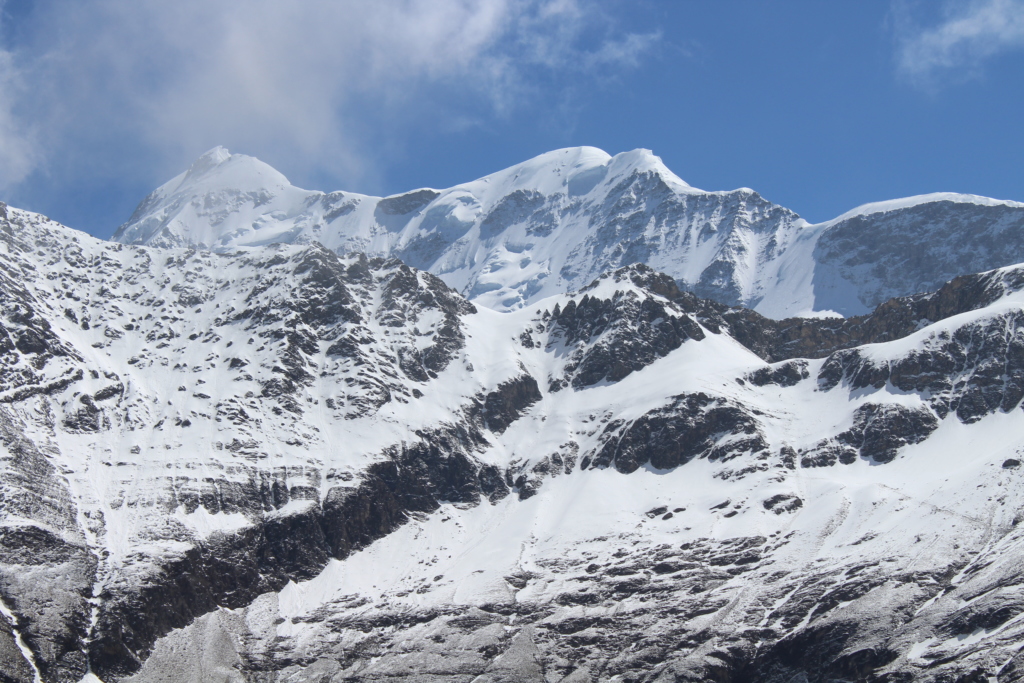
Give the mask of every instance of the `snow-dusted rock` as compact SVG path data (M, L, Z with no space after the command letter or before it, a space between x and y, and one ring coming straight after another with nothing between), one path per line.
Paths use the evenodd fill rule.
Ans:
M388 258L339 253L314 241L202 250L103 243L32 214L0 205L0 655L9 680L257 681L860 680L1017 680L1024 613L1021 519L1024 268L1012 267L956 278L930 294L895 299L860 317L773 319L684 292L676 278L636 264L605 273L584 287L503 312L473 304L430 274ZM385 204L394 213L431 198L427 194Z

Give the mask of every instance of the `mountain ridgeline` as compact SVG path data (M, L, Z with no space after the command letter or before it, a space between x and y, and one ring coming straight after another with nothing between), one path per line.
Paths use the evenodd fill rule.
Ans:
M595 148L556 150L487 177L444 190L422 189L385 199L344 192L311 192L293 187L283 175L256 159L217 148L202 156L189 170L151 193L113 237L117 242L162 247L193 247L221 251L243 246L317 241L340 253L359 251L371 256L392 257L436 275L472 301L497 310L514 310L553 295L577 290L608 271L638 262L673 276L684 289L727 304L746 306L775 319L830 310L845 316L864 314L890 298L932 291L954 277L1024 261L1024 204L945 192L863 206L816 226L748 189L711 193L688 186L646 149L611 156Z
M112 241L101 241L29 212L0 206L0 682L547 682L1024 681L1024 481L1024 205L961 195L932 195L864 207L814 226L749 190L706 193L686 185L644 150L610 157L590 148L559 150L467 185L382 198L298 190L264 163L217 148L147 198Z

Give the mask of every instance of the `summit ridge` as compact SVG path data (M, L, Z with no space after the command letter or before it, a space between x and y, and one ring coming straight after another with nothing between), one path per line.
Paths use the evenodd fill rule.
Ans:
M566 290L578 289L608 270L639 261L673 276L686 289L731 305L745 305L776 319L799 315L862 315L889 298L928 291L955 276L1024 261L1024 204L955 193L938 193L864 205L829 221L813 225L748 188L710 192L691 187L668 169L651 151L640 149L612 156L591 146L554 150L488 176L443 190L424 188L385 198L342 192L312 192L294 187L281 174L256 159L217 148L203 155L187 172L154 191L113 237L123 243L165 247L191 246L218 251L275 243L319 242L341 254L353 251L396 257L413 266L434 273L474 302L498 310L514 310ZM973 254L965 248L966 239L978 242Z

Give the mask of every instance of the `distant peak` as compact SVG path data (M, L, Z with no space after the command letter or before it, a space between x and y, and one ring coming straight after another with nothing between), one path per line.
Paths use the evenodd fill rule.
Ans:
M657 167L668 172L661 159L648 149L640 148L620 153L613 156L599 148L588 146L579 146L559 149L538 155L511 168L516 168L528 166L549 165L568 166L579 168L614 165L622 168L631 166L647 168Z
M538 155L526 161L514 165L484 178L493 178L513 172L517 174L532 173L545 169L549 172L564 173L568 168L570 173L575 170L606 166L613 157L599 148L582 146L558 149Z
M1007 200L1003 200L968 194L943 192L912 196L893 200L869 203L862 205L845 213L838 217L827 222L830 226L856 217L889 212L916 207L921 205L945 202L960 204L971 204L990 207L1002 206L1014 208L1024 208L1024 203Z
M215 161L216 164L226 160L232 156L229 150L223 146L218 145L201 155L200 160L205 159L210 159Z
M608 153L596 147L584 146L577 146L558 149L538 155L518 165L540 163L563 163L567 162L603 164L612 158Z
M639 148L620 153L611 158L609 166L613 174L631 171L648 172L653 172L681 188L691 188L691 186L680 178L668 168L660 157L654 154L652 150L644 148Z
M224 146L216 146L203 154L192 164L187 173L187 176L192 177L202 175L232 158L232 154Z
M247 191L265 188L285 188L291 186L287 178L267 163L255 157L231 152L223 146L217 146L204 153L191 165L187 171L158 189L157 193L166 195L183 191L199 191L204 192L228 189Z

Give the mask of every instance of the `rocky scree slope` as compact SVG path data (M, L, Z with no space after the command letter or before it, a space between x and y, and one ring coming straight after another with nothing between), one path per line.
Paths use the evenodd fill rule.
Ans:
M283 175L257 159L216 148L146 198L113 238L128 244L222 250L273 243L320 243L342 254L352 251L399 259L412 266L433 272L477 305L510 311L586 285L603 273L638 261L673 276L685 290L732 305L742 304L774 319L830 310L846 316L864 314L890 298L934 290L955 276L1024 262L1024 204L946 192L866 205L816 226L748 189L712 193L688 186L647 149L612 155L590 147L555 150L478 180L443 190L423 189L385 198L342 192L313 192L293 187Z
M682 291L674 278L638 264L607 273L579 291L504 313L473 305L434 276L392 260L339 254L316 243L201 251L104 243L32 214L0 206L0 659L4 680L261 681L559 681L1020 680L1022 663L1021 490L1024 269L1013 267L955 279L931 294L893 300L861 318L774 320Z

